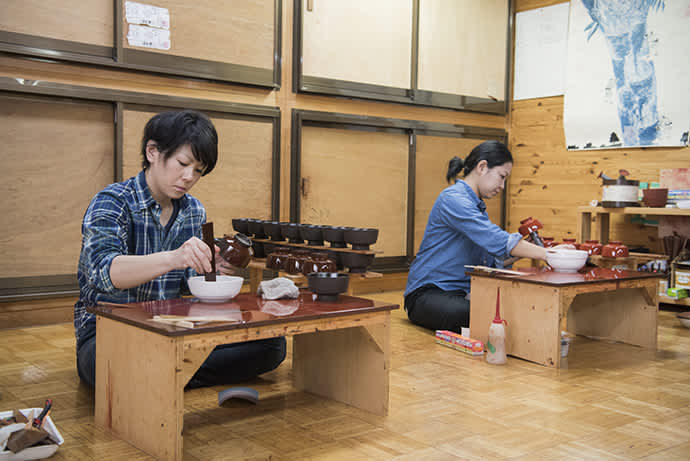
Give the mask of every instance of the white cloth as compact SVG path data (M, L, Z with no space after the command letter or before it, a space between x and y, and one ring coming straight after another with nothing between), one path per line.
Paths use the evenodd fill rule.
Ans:
M265 299L271 300L285 298L297 298L299 295L299 290L292 280L284 277L279 277L274 279L263 281L259 284L258 293Z

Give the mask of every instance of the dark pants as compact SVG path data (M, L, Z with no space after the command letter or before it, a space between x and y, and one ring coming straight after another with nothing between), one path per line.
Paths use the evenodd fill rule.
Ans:
M184 389L190 389L208 386L232 384L247 381L261 374L277 368L286 357L286 341L284 337L277 337L261 340L239 343L219 345L215 348L186 385ZM82 381L91 387L95 387L96 335L85 341L77 351L77 370Z
M405 296L405 308L411 322L415 324L431 330L447 330L460 333L461 327L469 327L470 311L470 302L465 298L466 294L463 290L445 291L435 286L424 286Z

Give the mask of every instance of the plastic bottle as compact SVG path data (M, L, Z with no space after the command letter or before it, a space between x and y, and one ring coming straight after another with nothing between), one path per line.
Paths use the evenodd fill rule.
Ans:
M505 329L504 324L508 323L500 317L500 288L497 288L497 292L496 313L489 330L489 337L486 345L487 349L487 362L493 364L505 364L507 360L505 348Z

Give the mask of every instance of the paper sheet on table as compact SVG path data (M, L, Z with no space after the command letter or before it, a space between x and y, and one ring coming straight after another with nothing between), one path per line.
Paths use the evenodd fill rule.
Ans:
M190 308L187 314L188 317L200 317L205 318L209 321L242 321L242 313L239 308L234 309L222 308L215 308L206 305L194 304Z

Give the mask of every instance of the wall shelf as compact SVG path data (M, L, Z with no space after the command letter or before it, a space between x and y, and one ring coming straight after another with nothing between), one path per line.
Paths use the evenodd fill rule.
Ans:
M610 208L586 206L577 207L578 215L577 241L582 242L589 239L596 239L605 244L609 242L609 223L610 215L636 215L659 216L673 216L690 217L690 209L670 208L634 207L616 208ZM690 298L686 298L678 300L664 295L659 295L659 302L678 305L690 306ZM593 229L592 222L597 222Z

